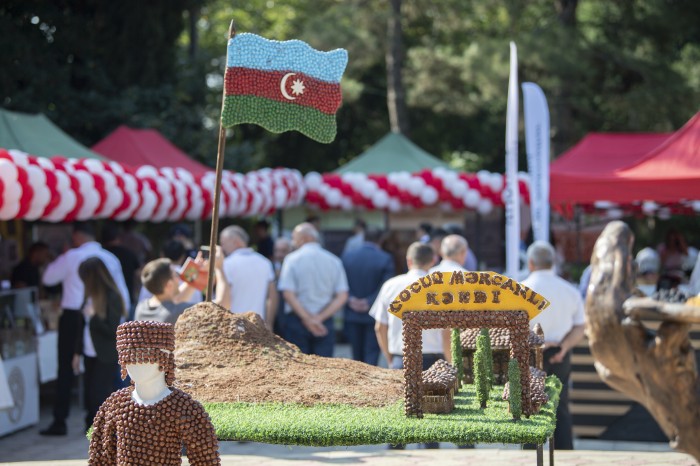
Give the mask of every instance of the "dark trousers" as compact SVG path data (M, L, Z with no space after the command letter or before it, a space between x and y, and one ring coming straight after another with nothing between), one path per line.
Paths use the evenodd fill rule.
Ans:
M443 353L429 354L424 353L422 356L422 370L426 370L430 368L436 361L440 359L444 359ZM403 355L392 355L392 361L389 362L391 369L403 369Z
M554 434L554 445L557 450L573 450L573 423L572 416L569 409L569 384L571 368L570 352L566 354L561 363L555 364L549 363L549 359L557 353L560 349L559 347L553 347L545 350L543 354L545 372L549 375L553 375L557 376L563 385L556 414L557 425Z
M284 311L285 307L285 301L282 293L278 291L278 305L274 323L273 326L273 333L285 339L285 335L286 319L287 315Z
M84 319L81 311L64 309L59 320L58 331L58 372L53 410L54 422L59 423L64 423L70 412L71 396L72 389L75 377L72 366L72 361L74 354L80 354L82 348L79 348L84 325Z
M84 359L85 372L84 377L84 386L86 417L85 420L86 428L91 425L99 408L114 390L114 374L118 369L118 363L105 363L98 360L98 358L85 356Z
M352 349L353 359L359 361L376 366L378 363L380 350L374 329L374 323L359 323L346 321L344 327L345 335L351 345Z
M311 334L302 323L299 317L293 313L285 315L285 339L299 347L302 352L306 354L312 354L325 357L332 357L335 340L335 331L332 318L327 319L324 324L329 333L322 337L316 337Z

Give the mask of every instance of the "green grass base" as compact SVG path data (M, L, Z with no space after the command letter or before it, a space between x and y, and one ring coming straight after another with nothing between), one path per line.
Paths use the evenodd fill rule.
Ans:
M488 408L482 410L479 406L473 385L466 385L455 398L456 407L451 414L426 414L423 419L407 418L404 413L403 401L383 408L359 408L346 405L320 405L307 407L295 404L205 403L205 407L210 416L220 440L236 440L278 444L316 446L347 446L354 445L441 442L450 442L458 444L489 443L519 444L524 443L542 444L553 434L556 423L555 415L562 383L555 376L549 376L546 381L546 390L550 399L541 409L539 413L521 421L513 421L506 402L501 400L503 386L497 386L491 391Z

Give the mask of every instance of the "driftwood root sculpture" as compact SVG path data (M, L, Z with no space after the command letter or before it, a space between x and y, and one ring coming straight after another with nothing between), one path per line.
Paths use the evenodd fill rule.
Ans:
M634 276L632 249L634 238L627 225L621 222L612 222L606 227L596 243L591 261L592 272L586 305L587 333L597 372L607 384L637 401L648 409L669 439L672 447L691 455L700 463L700 383L689 335L690 324L700 322L700 308L676 304L665 304L648 299L633 298ZM641 323L641 318L654 318L663 322L655 333L649 330Z

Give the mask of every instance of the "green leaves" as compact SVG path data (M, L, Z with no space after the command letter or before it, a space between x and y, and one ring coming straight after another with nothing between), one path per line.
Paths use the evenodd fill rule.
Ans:
M510 412L515 420L520 420L522 413L522 390L519 365L517 359L511 358L508 365L509 402Z

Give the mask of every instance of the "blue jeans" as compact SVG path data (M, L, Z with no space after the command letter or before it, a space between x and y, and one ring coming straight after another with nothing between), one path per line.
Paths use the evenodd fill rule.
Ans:
M316 337L311 334L302 323L299 317L293 313L285 315L285 339L289 342L295 344L304 354L312 354L325 357L332 357L335 340L335 331L332 318L327 319L324 324L329 333L322 337Z
M346 321L344 327L345 335L351 345L354 360L361 361L371 365L377 365L378 363L380 350L374 329L374 323L368 323L348 322Z

